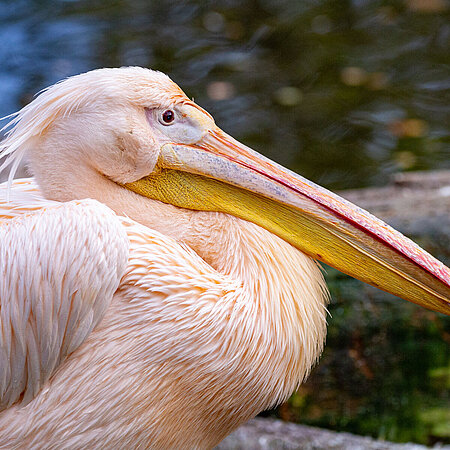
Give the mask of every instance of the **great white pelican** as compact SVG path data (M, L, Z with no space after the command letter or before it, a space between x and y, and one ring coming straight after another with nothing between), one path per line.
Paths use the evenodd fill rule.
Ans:
M259 412L285 400L306 377L322 351L326 329L327 290L316 259L375 286L430 309L450 314L450 270L407 238L367 212L251 150L220 130L210 115L194 103L166 75L144 68L99 69L67 79L49 88L11 118L0 156L6 157L2 170L10 166L10 182L0 187L0 448L212 448L235 428ZM12 181L16 167L25 156L34 178Z

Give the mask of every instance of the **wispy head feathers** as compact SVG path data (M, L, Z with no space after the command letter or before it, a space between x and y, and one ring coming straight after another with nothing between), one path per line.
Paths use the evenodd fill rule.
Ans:
M165 105L169 106L178 103L190 102L182 90L163 73L137 67L128 67L124 68L100 69L74 76L61 81L56 84L45 89L29 104L17 112L3 118L10 120L0 131L5 132L6 137L0 144L0 158L6 158L0 168L0 174L9 167L8 187L10 186L19 165L23 160L27 152L31 150L36 139L43 135L56 119L60 117L65 117L75 112L82 107L87 107L99 100L108 101L127 102L146 107Z

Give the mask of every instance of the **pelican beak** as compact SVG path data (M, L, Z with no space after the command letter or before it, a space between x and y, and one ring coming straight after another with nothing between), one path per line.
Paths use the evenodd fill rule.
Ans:
M347 274L395 295L435 311L450 314L450 269L444 265L400 233L367 212L338 196L273 162L235 140L214 125L196 145L167 144L162 147L157 170L149 176L125 186L140 194L185 208L200 210L224 212L258 224L280 237L307 254Z

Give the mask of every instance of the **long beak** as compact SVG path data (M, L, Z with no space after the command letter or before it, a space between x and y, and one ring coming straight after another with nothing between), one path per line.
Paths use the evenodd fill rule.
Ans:
M450 315L450 269L444 265L407 238L367 212L338 196L273 162L235 140L214 126L196 145L167 144L162 148L158 165L159 169L149 176L125 186L137 193L185 208L200 210L225 212L255 223L274 233L309 255L345 273L386 291L427 308Z

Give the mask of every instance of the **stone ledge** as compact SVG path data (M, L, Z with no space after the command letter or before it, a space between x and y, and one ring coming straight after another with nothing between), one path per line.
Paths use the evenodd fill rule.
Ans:
M215 450L320 450L324 449L343 450L423 450L427 448L421 445L413 444L397 444L342 432L338 432L302 425L284 422L280 420L256 418L250 421L238 429L217 446ZM442 446L436 445L434 448L450 450L450 446Z

